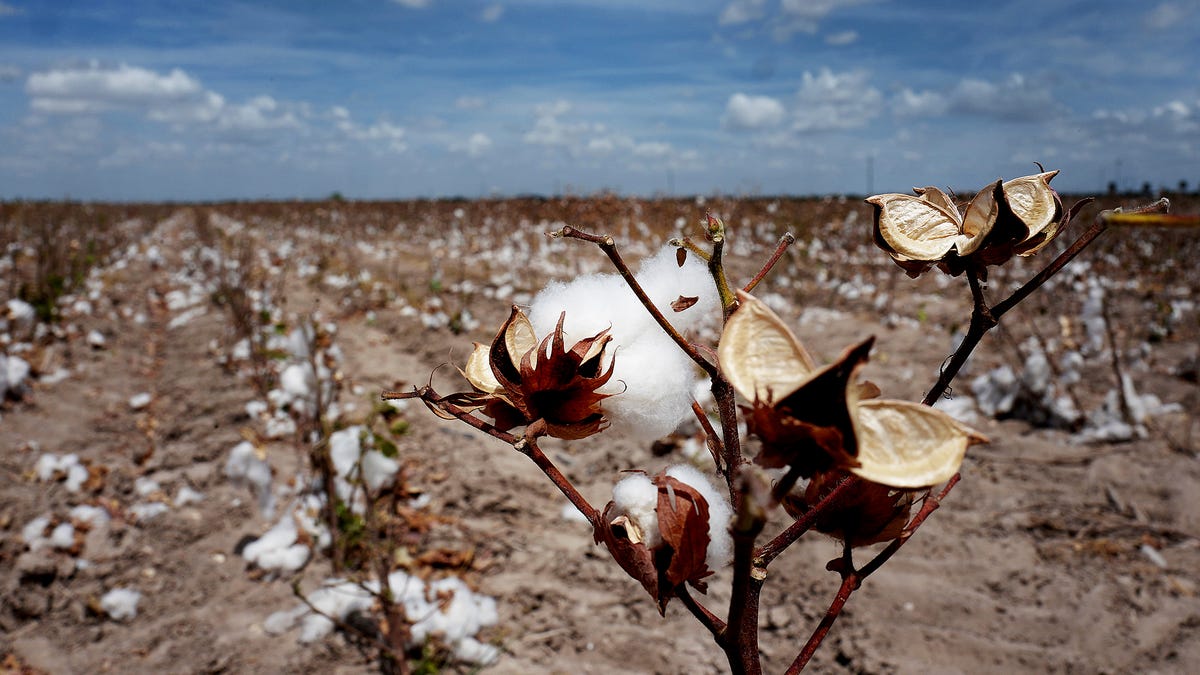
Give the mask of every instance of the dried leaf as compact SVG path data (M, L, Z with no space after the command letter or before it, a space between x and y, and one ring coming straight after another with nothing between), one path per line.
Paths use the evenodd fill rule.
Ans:
M490 347L476 342L474 348L465 365L460 372L474 388L482 392L494 394L504 389L493 373L489 357Z
M699 299L699 296L680 296L670 304L671 308L676 312L681 312L691 307L697 303Z
M687 250L683 247L678 247L676 253L676 259L678 267L682 268L686 261L687 254Z

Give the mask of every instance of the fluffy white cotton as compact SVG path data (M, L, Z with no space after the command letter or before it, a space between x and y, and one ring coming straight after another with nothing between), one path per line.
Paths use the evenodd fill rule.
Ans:
M31 371L30 365L22 358L16 356L0 354L0 399L8 392L19 394L25 389L27 380Z
M44 533L52 520L47 516L39 516L28 522L22 529L22 538L24 542L30 549L35 551L47 545L48 541Z
M50 545L58 549L69 549L74 545L75 529L73 525L68 522L64 522L54 528L49 538Z
M100 600L101 607L108 616L116 620L125 620L135 618L137 614L137 606L141 597L141 593L133 589L121 588L114 588L103 595Z
M148 392L142 392L131 397L128 402L131 409L138 411L147 407L152 400L152 394Z
M139 521L147 521L157 517L167 512L169 508L166 504L159 502L138 502L129 507L129 512Z
M701 375L677 346L665 335L622 278L616 274L591 274L566 282L552 282L533 298L528 315L539 338L551 333L565 310L564 330L570 343L609 329L613 339L608 347L616 360L612 379L602 392L619 394L601 403L615 430L649 440L668 434L689 414L692 388ZM645 261L635 277L650 298L678 331L685 334L717 320L720 310L715 285L704 263L691 254L682 268L677 265L675 249L669 246ZM699 297L696 304L681 312L672 311L670 304L680 297Z
M623 515L638 526L642 533L642 538L648 547L653 547L661 541L661 537L656 510L658 502L658 489L647 475L636 473L625 477L614 486L612 491L614 507L614 512L618 515Z
M709 534L710 540L706 553L706 565L712 570L717 570L731 563L733 552L733 542L729 528L732 517L732 509L728 500L710 481L706 475L691 465L673 465L666 470L666 475L690 486L697 490L707 503L709 511Z
M407 618L412 621L410 646L422 645L428 637L435 636L451 647L456 658L462 661L483 665L494 662L500 653L495 647L478 642L474 637L482 628L497 624L499 616L494 599L471 591L461 579L452 576L428 584L397 569L388 576L388 583L393 596L403 607ZM339 579L330 579L319 589L308 595L307 600L322 613L343 621L353 611L368 611L375 602L372 593L379 590L378 580L363 585ZM273 613L264 622L264 629L271 634L279 634L291 629L298 621L301 625L299 641L307 643L320 639L332 631L334 623L321 614L311 613L304 604L292 609ZM448 604L440 599L450 596Z
M79 491L82 485L88 478L87 468L81 464L75 452L61 456L46 453L40 456L34 468L35 473L40 481L44 482L56 479L61 474L65 474L65 486L69 492L75 493Z
M345 501L352 501L352 508L359 514L364 507L361 496L352 500L355 494L362 492L354 487L360 482L373 492L391 484L399 467L399 462L373 449L364 451L362 442L363 426L353 426L331 434L329 441L329 448L336 475L336 485L339 498Z
M175 506L180 507L203 501L205 497L204 494L184 484L178 491L173 501Z
M249 484L256 495L260 511L265 516L270 516L274 509L274 497L271 492L271 470L268 463L257 456L254 445L248 441L242 441L231 450L224 468L224 474L236 484Z
M242 552L242 557L249 562L265 570L292 571L300 569L308 560L311 551L307 546L297 543L298 532L295 521L290 514L286 514L269 530L256 540L246 545Z
M95 527L106 525L110 521L110 517L108 513L104 508L90 505L77 505L70 510L69 514L71 519Z

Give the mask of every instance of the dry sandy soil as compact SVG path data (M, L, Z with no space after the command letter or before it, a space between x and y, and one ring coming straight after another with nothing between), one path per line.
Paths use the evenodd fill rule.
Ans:
M222 471L231 447L262 428L245 410L258 395L249 380L218 364L229 334L229 314L204 297L186 324L161 298L182 288L198 220L206 218L271 250L290 236L297 242L277 300L291 318L317 311L337 326L344 418L361 417L381 390L433 380L445 392L465 387L447 363L461 363L474 341L489 340L513 301L551 277L604 269L603 255L580 241L549 246L540 235L562 221L615 234L635 259L683 218L689 229L705 208L688 201L646 205L609 198L552 209L543 202L431 203L356 208L334 205L188 207L139 225L123 266L102 261L91 312L65 312L61 337L45 337L30 360L38 377L66 368L66 379L34 382L0 409L0 654L0 671L69 673L374 672L373 657L338 632L309 646L262 629L267 615L296 605L292 583L311 590L331 575L328 557L319 553L297 574L263 574L234 553L240 541L270 528L247 488L230 482ZM977 421L992 443L970 449L959 486L905 548L855 595L811 666L814 673L1197 672L1200 668L1200 481L1195 372L1179 365L1197 356L1198 319L1194 306L1142 352L1156 307L1177 296L1198 297L1194 234L1154 234L1152 260L1173 259L1176 267L1155 267L1121 242L1146 237L1122 229L1085 254L1090 275L1110 275L1119 341L1135 386L1183 409L1151 420L1147 437L1119 443L1081 444L1066 430L1036 428L1019 419ZM459 552L460 567L426 566L423 575L457 574L497 601L500 621L478 636L502 650L490 673L718 673L728 668L704 629L675 602L662 619L637 583L625 576L581 522L563 516L563 499L526 458L482 434L412 406L403 414L411 426L397 441L411 488L431 495L421 512L438 521L412 543L410 553ZM786 227L800 239L767 286L787 301L786 317L825 360L870 333L879 339L866 373L889 397L918 399L932 383L966 317L969 296L960 281L909 280L869 243L869 212L856 202L722 201L707 204L726 216L743 242L732 250L736 276L750 273ZM768 673L784 670L826 609L839 580L823 566L840 552L836 542L813 533L775 563L763 599L761 644ZM602 505L623 469L658 469L681 456L656 457L642 444L604 436L545 447L588 499ZM1021 360L1016 346L1033 328L1054 339L1077 314L1082 293L1066 284L1007 318L1013 329L987 337L970 373ZM62 521L77 504L103 505L113 517L109 526L82 533L72 549L28 551L21 530L40 514ZM33 469L41 453L78 453L97 479L73 494L61 480L40 481ZM278 482L302 472L307 446L291 436L263 442ZM116 622L98 609L98 598L116 586L141 592L136 618ZM1075 390L1083 408L1094 407L1113 384L1113 371L1099 358ZM450 316L466 306L473 315L461 333L421 323L438 291ZM723 615L728 571L716 576L705 602ZM159 517L138 520L129 506L148 499L170 505ZM172 499L184 485L204 493L203 501L174 507ZM372 281L342 285L321 280L372 269ZM477 290L506 284L515 295L496 300ZM138 496L138 477L153 478L162 492ZM151 392L149 406L135 411L129 398ZM515 267L506 248L514 246L530 268ZM307 277L294 270L310 259L319 271ZM106 340L92 347L84 336L96 329ZM784 527L787 516L778 512L768 530ZM446 671L475 671L472 666L447 664ZM373 225L352 222L370 211ZM1029 276L1032 262L1010 277Z

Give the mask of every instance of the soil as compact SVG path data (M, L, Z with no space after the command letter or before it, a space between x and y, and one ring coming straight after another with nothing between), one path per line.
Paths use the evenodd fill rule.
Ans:
M265 249L295 238L295 260L313 260L321 270L316 277L285 276L277 300L291 318L316 311L336 328L344 418L359 420L382 390L432 381L443 393L466 388L449 364L462 364L473 341L489 341L513 302L549 278L606 268L602 253L581 242L548 242L540 235L562 218L586 228L602 222L632 254L648 251L680 213L692 222L704 209L692 203L646 204L609 198L576 204L568 215L545 215L542 202L376 205L377 221L330 231L330 211L361 215L350 206L300 204L284 215L241 205L190 206L152 224L122 265L101 264L91 312L65 313L61 337L42 339L31 362L42 378L0 410L0 589L0 671L67 673L177 673L376 672L374 655L340 632L306 646L293 633L271 636L262 627L267 615L296 605L293 583L307 591L332 576L328 555L318 554L296 575L264 574L237 556L238 543L270 528L247 487L235 485L222 473L230 448L260 428L245 404L260 398L250 379L220 365L230 334L229 313L205 297L190 309L170 309L163 297L187 286L198 221L206 218L235 235L241 222ZM1196 309L1131 371L1138 389L1183 406L1183 412L1154 419L1147 437L1120 443L1079 445L1066 430L1038 429L1019 419L976 421L992 443L970 449L961 483L903 549L854 594L810 668L829 673L1200 672L1200 464L1197 460L1198 384L1172 374L1197 351ZM411 552L461 553L459 566L424 570L430 576L454 572L497 601L500 621L478 637L502 649L488 673L721 673L729 668L708 634L677 601L660 618L651 599L595 544L586 523L564 516L565 500L526 457L464 424L442 421L415 403L402 413L410 428L396 440L410 489L430 495L422 510L431 523ZM867 241L825 258L844 232L869 233L869 212L855 203L797 201L770 218L757 203L718 202L752 245L731 245L733 276L748 279L786 226L797 228L800 243L762 288L786 299L785 317L824 361L870 333L878 338L866 375L891 398L918 399L932 383L970 309L963 279L910 281ZM794 545L772 566L762 601L761 647L767 672L782 672L820 620L839 583L824 565L841 554L838 542L814 533ZM657 457L642 443L602 435L577 442L547 441L546 451L591 502L602 507L622 471L683 461L679 454ZM1144 285L1113 295L1125 346L1137 350L1148 295L1182 288L1196 300L1197 276L1144 268L1127 256L1105 269L1119 282L1148 278ZM74 550L26 550L21 529L40 514L63 520L76 504L103 505L113 515L110 525L80 534ZM970 375L1011 359L1023 328L1041 323L1048 335L1060 331L1054 313L1074 311L1053 298L1012 314L1013 332L986 338ZM61 481L40 481L32 469L42 453L77 453L96 479L75 494ZM288 436L263 442L277 481L291 481L303 471L308 444ZM117 622L98 610L98 598L116 586L140 591L136 617ZM429 328L401 306L431 314L427 299L440 294L447 315L469 307L473 321ZM1082 403L1097 402L1112 385L1112 371L1098 366L1077 390ZM704 603L722 616L728 599L729 571L712 577ZM334 288L319 275L356 274L365 268L390 292L362 282ZM138 520L129 507L146 499L171 505L160 517ZM205 495L202 501L176 507L170 501L185 484ZM1095 273L1106 255L1126 256L1115 242L1090 257ZM480 288L514 287L513 297L463 290L465 280ZM138 477L156 480L162 493L138 496ZM827 280L872 287L860 298ZM151 392L151 405L135 411L129 398ZM528 262L528 270L508 263L509 247ZM767 533L786 526L787 515L774 513ZM94 329L106 338L101 348L84 337ZM43 377L61 367L70 372L61 382ZM153 244L164 258L155 264L145 253ZM447 664L449 672L475 672L472 666ZM187 310L196 314L188 323L171 323ZM1186 247L1171 254L1191 265Z

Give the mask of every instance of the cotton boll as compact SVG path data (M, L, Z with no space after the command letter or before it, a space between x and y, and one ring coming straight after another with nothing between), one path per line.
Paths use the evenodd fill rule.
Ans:
M133 589L121 588L115 588L104 594L100 600L100 606L110 618L117 620L125 620L135 618L137 614L137 606L141 597L141 593Z
M269 464L257 456L254 445L248 441L243 441L235 446L231 451L224 469L225 475L231 479L235 484L248 483L252 488L257 498L260 511L265 516L270 516L274 508L274 497L271 493L271 470Z
M708 477L691 465L673 465L666 470L665 474L696 489L704 499L707 504L709 512L709 534L710 540L706 553L705 563L713 571L730 564L733 553L733 542L729 528L732 517L732 508L728 500L712 484Z
M372 450L363 455L361 465L362 478L369 491L376 492L381 488L392 484L395 474L399 468L399 462L394 459L387 457L378 451Z
M203 501L205 497L204 494L184 484L179 490L174 500L175 506L180 507L190 504Z
M160 502L141 502L131 505L128 511L139 521L148 521L165 513L170 509L167 505Z
M602 402L601 407L615 430L643 440L652 440L670 433L690 414L693 390L700 377L694 364L665 333L648 333L635 343L618 349L614 355L615 363L612 380L600 391L615 394Z
M308 401L315 387L312 369L306 365L296 364L290 364L280 373L280 387L292 401Z
M95 527L106 525L111 520L107 510L101 507L86 505L79 505L72 508L69 513L70 519Z
M308 596L309 602L323 614L343 619L354 611L366 611L375 600L369 591L356 584L335 579L330 581L324 586ZM303 621L299 641L303 643L313 642L332 632L333 624L328 618L319 614L308 614Z
M44 534L45 530L49 525L51 521L48 516L40 516L34 518L22 528L22 538L24 542L31 550L36 551L43 547L47 544L47 540Z
M696 256L689 253L682 268L678 265L675 247L665 247L652 257L644 261L635 277L653 303L680 333L696 330L706 323L714 321L720 314L720 302L715 283L705 262ZM671 310L671 304L681 296L698 298L696 304L680 313Z
M75 528L70 522L64 522L55 527L48 539L50 543L54 548L61 549L70 549L74 544Z
M483 666L491 665L498 659L500 652L496 646L482 643L470 636L455 643L453 650L454 657L458 660Z
M291 515L287 513L278 523L256 540L247 545L242 552L243 558L265 570L295 571L301 568L308 560L310 552L307 546L296 543L298 532L295 522Z
M641 530L641 538L647 547L654 548L661 540L656 509L658 504L658 489L647 475L639 473L629 475L614 485L612 492L615 514L625 516Z
M552 281L532 299L528 316L536 334L540 337L550 334L555 328L561 314L565 311L564 331L572 343L610 329L614 341L630 340L643 331L647 321L653 321L621 277L614 274L592 274L579 277L568 283Z

